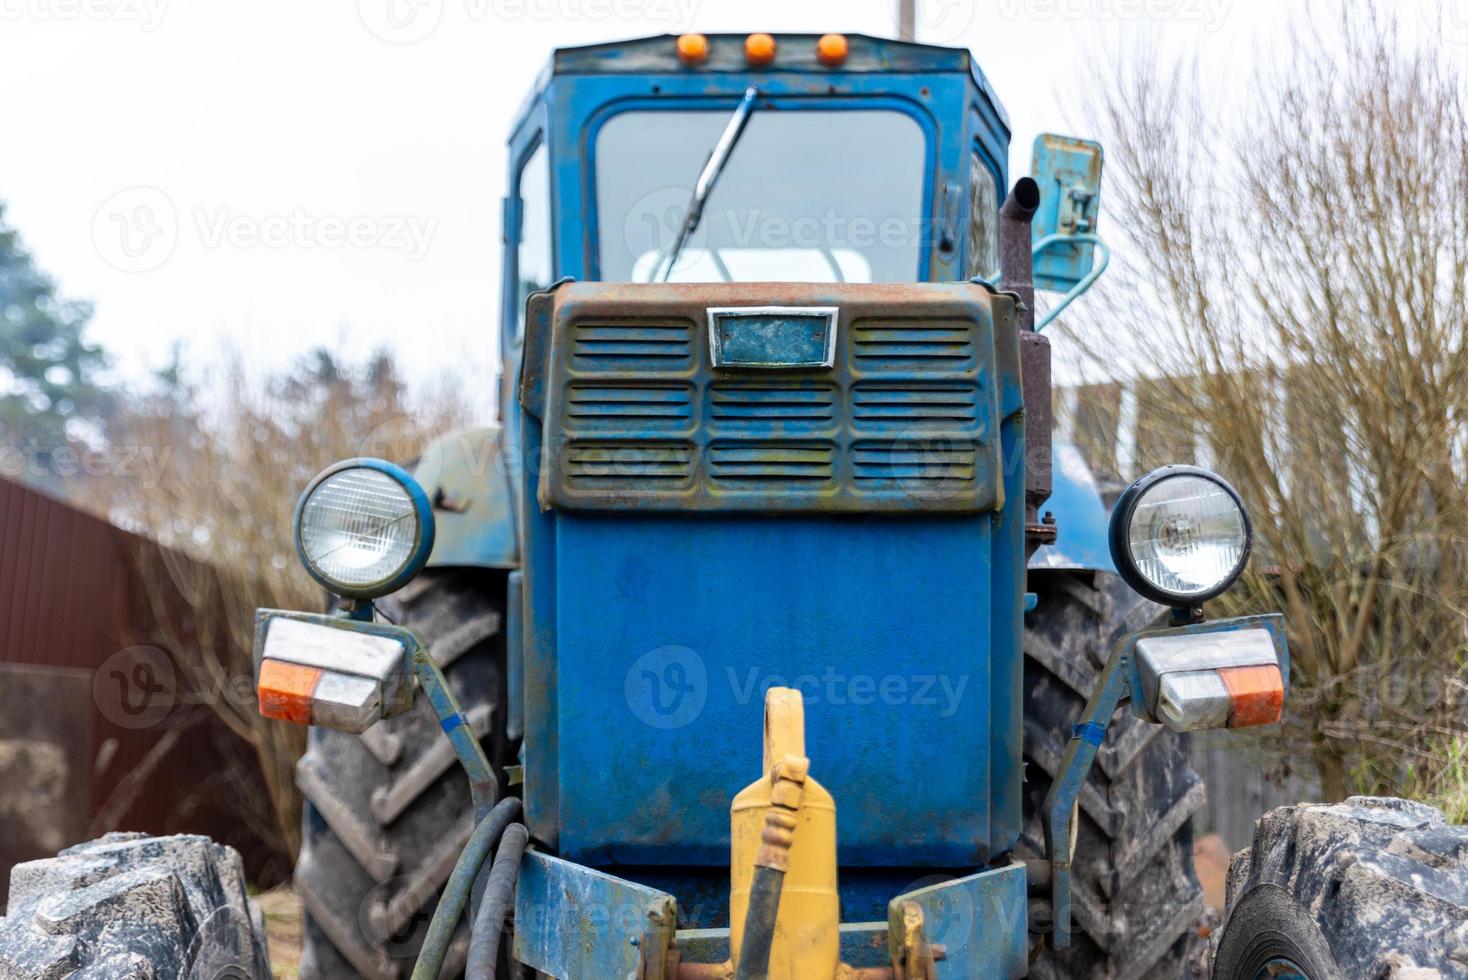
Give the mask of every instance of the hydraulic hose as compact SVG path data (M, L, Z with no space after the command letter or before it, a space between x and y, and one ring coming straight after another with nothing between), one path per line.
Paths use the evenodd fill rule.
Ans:
M437 980L456 926L468 899L470 891L487 856L499 841L509 824L521 815L521 800L509 796L497 804L475 827L449 878L433 916L412 975L412 980Z
M473 920L465 976L467 980L495 980L499 948L506 918L514 900L516 880L528 837L528 830L523 824L515 823L507 827L498 846L478 911Z
M757 865L754 871L739 956L736 980L766 980L768 972L774 934L785 874L784 870L761 865Z
M767 980L780 900L810 762L806 757L787 754L774 768L771 800L761 837L761 847L756 857L743 933L740 945L735 980Z

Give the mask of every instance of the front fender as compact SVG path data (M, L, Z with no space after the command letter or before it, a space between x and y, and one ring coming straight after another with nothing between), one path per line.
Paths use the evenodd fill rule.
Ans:
M508 569L518 568L520 555L516 527L516 506L499 426L490 426L453 432L437 439L425 449L413 474L426 491L434 509L437 531L428 566L461 566Z
M1038 548L1027 565L1031 569L1051 569L1115 571L1108 544L1109 514L1091 471L1079 450L1073 445L1057 442L1053 445L1052 494L1040 510L1055 514L1058 531L1056 543Z

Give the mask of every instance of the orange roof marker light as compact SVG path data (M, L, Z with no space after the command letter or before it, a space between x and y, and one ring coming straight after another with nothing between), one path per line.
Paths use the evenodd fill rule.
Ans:
M698 65L707 61L710 51L708 38L704 34L690 33L678 36L676 45L678 57L683 64L690 66Z
M843 34L825 34L817 41L817 58L821 64L831 68L839 67L845 63L849 54L849 42Z
M756 33L748 36L745 43L746 60L750 65L758 67L767 66L774 61L776 53L776 41L771 35L764 33Z

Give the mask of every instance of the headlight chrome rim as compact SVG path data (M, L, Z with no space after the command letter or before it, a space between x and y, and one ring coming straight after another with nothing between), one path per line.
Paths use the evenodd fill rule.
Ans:
M1133 590L1151 601L1174 607L1197 607L1227 591L1238 579L1246 567L1252 551L1253 531L1250 516L1240 496L1228 481L1211 470L1191 465L1171 465L1156 469L1131 484L1118 499L1111 516L1108 532L1110 551L1118 573ZM1227 573L1211 589L1195 592L1175 592L1159 586L1140 572L1131 549L1131 528L1137 507L1146 498L1148 491L1165 481L1182 477L1192 477L1212 483L1230 498L1237 509L1242 527L1243 540L1237 560Z
M353 600L372 600L391 593L403 587L421 571L432 551L436 528L431 502L422 487L405 469L387 461L369 457L358 457L335 462L316 476L300 496L294 515L294 543L298 558L311 577L334 595ZM368 470L390 478L407 496L416 523L415 536L407 557L392 573L372 582L355 584L344 582L325 573L310 556L305 547L303 522L307 507L318 490L333 477L352 469Z

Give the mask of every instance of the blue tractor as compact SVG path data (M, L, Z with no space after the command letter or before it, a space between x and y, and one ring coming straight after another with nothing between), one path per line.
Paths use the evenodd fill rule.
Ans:
M1099 146L1079 139L1040 137L1030 175L1009 183L1009 121L968 52L865 36L668 36L557 51L517 118L505 206L499 426L444 436L408 472L380 459L348 459L321 474L300 499L296 534L302 562L341 602L333 615L261 609L255 649L261 712L314 727L297 775L308 806L295 886L306 912L303 977L555 977L570 980L945 980L976 977L1175 978L1208 964L1189 823L1204 797L1179 733L1278 722L1290 672L1280 616L1208 621L1202 606L1234 582L1250 556L1249 516L1221 476L1189 466L1166 467L1137 480L1107 511L1074 451L1051 451L1048 321L1101 275ZM1231 916L1216 954L1221 978L1378 976L1388 953L1459 976L1464 886L1438 882L1468 851L1434 811L1395 800L1278 810L1231 873ZM259 973L244 897L217 888L182 887L196 924L222 917L216 958L245 977ZM156 845L132 839L98 843L11 886L45 917L44 882L71 881ZM208 861L170 857L185 887ZM1065 294L1037 322L1035 289Z
M767 691L799 690L810 771L840 807L823 884L834 909L819 954L855 969L892 968L888 919L899 895L923 896L928 941L945 947L934 976L1022 975L1041 936L1055 936L1044 806L1076 724L1119 637L1150 624L1160 611L1117 578L1106 545L1105 511L1085 472L1049 465L1049 345L1035 326L1034 287L1079 294L1098 274L1099 146L1050 136L1037 143L1035 172L1007 198L1010 125L997 96L968 52L867 37L689 35L560 50L523 106L510 138L511 175L504 208L501 426L445 437L416 466L437 527L426 572L378 605L388 620L415 630L442 668L493 774L484 798L520 797L533 850L521 868L512 955L557 977L645 976L675 948L684 966L736 961L749 886L731 863L731 799L761 773ZM392 977L475 828L474 803L433 712L422 708L355 735L317 727L298 773L310 810L296 883L307 910L308 975ZM1078 853L1064 923L1077 922L1066 949L1042 952L1038 976L1179 976L1203 903L1191 866L1190 819L1204 792L1179 740L1138 717L1114 723L1066 837ZM632 907L632 920L587 926L599 913ZM959 925L931 917L951 905L971 910ZM1054 479L1067 508L1042 510Z

